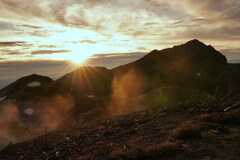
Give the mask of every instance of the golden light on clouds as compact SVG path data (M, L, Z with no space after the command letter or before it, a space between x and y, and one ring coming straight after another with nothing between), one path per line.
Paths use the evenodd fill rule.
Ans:
M70 0L66 1L44 0L40 1L34 0L0 0L0 61L19 60L36 60L40 59L51 60L71 60L79 63L94 54L124 53L137 52L144 52L156 49L161 49L186 42L191 39L198 39L212 45L218 49L222 49L226 51L239 48L240 32L240 4L238 0L205 0L197 2L192 0L173 0L169 1L161 0L140 0L137 2L133 0ZM15 43L20 41L24 43Z

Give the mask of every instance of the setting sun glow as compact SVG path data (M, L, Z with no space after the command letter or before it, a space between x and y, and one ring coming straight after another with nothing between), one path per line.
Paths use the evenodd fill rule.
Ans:
M77 65L83 64L86 60L88 58L92 55L91 54L87 54L86 52L86 54L82 53L73 52L71 53L70 54L68 58L71 62Z

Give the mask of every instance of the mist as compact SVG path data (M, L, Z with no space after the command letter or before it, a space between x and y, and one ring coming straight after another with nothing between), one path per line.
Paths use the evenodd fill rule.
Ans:
M112 92L111 99L108 106L107 105L107 109L110 115L116 115L128 113L138 111L143 109L144 107L139 98L138 98L142 93L142 92L144 85L144 79L142 75L133 68L129 70L129 71L122 75L116 75L113 80L112 85Z
M64 96L60 95L56 95L48 98L44 98L40 100L31 102L26 102L20 105L14 102L10 101L5 102L1 107L0 112L0 135L1 133L0 142L0 149L10 143L15 143L33 138L43 134L53 131L65 128L74 124L75 122L74 118L71 115L71 110L74 106L74 102L71 96L66 95Z

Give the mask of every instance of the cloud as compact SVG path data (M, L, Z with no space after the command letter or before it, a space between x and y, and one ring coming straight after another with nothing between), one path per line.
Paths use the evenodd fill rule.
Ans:
M197 26L199 27L191 26L187 26L189 27L185 27L180 33L179 31L177 36L176 34L176 38L183 38L190 39L194 38L201 39L218 40L239 40L240 38L240 28L238 27L230 27L232 28L224 27L220 27L210 28L202 26L203 27Z
M151 22L143 24L146 26L151 25L159 25L159 23L157 22Z
M12 49L7 49L9 48L0 50L0 54L5 56L5 59L7 59L6 55L7 56L28 56L28 52L23 52L18 50Z
M197 1L192 0L178 1L174 0L170 2L171 3L172 7L179 6L175 8L180 11L179 12L184 10L188 12L189 15L196 18L201 20L202 19L208 20L212 26L212 27L217 26L226 27L226 26L230 27L234 24L239 24L240 14L240 9L239 11L240 6L239 1L235 0L220 0L222 1L214 0L210 0L212 1L205 0L198 3L195 2Z
M88 40L83 40L79 42L82 43L92 43L93 44L98 43L96 41Z
M100 45L103 43L114 43L119 46L130 46L124 50L119 50L119 52L124 52L135 49L139 47L154 48L160 48L165 47L158 44L169 42L184 42L188 40L197 38L212 42L223 41L229 46L233 45L232 41L239 41L240 11L239 7L240 5L238 0L204 0L200 1L192 0L173 0L169 1L161 0L140 0L137 2L134 0L103 0L69 0L65 1L61 0L57 2L53 0L42 0L41 2L36 0L0 0L0 30L4 30L0 35L6 39L11 38L11 40L15 38L21 41L22 38L42 40L43 44L50 40L56 42L56 40L77 43L93 44ZM74 31L81 31L81 33L76 32L72 32L71 36L62 36L61 33ZM40 47L39 50L47 48L58 48L53 46L51 47ZM105 46L113 48L110 44ZM43 53L51 54L50 51ZM112 51L107 53L115 52L114 48ZM60 46L62 44L55 44Z
M146 52L130 52L128 53L120 53L102 54L96 54L91 57L87 60L87 64L89 64L93 66L104 66L108 68L113 68L118 66L121 65L132 62L143 57L143 56L147 54Z
M1 31L5 30L9 30L14 29L14 28L13 24L8 22L2 21L0 21L0 30L3 30Z
M62 46L54 45L40 45L37 47L42 48L60 48Z
M39 50L31 52L32 55L44 54L48 54L61 53L66 53L71 51L69 50Z
M39 2L38 4L36 0L29 1L31 0L1 0L0 3L1 8L0 6L1 11L0 16L5 18L6 19L14 20L18 22L24 22L28 21L33 22L44 18L44 13L43 9L45 8L40 7Z
M228 54L236 54L240 55L240 48L238 49L225 49L219 50L222 52Z
M146 2L155 7L159 7L157 8L162 7L164 7L164 5L163 5L158 2L156 1L158 0L143 0Z
M46 33L37 32L33 32L28 34L30 35L30 36L42 38L46 38L50 36L50 35Z
M146 54L146 52L128 52L124 53L117 53L103 54L95 54L90 58L99 58L114 57L122 57L137 56L142 56Z
M146 52L147 48L143 47L139 47L135 49L140 50L145 50Z
M60 1L57 3L52 0L44 0L40 2L35 0L3 0L0 2L0 6L1 11L0 15L6 19L13 20L17 20L20 22L24 22L27 24L18 25L24 28L39 29L43 28L35 23L43 21L50 24L57 23L67 27L73 27L81 29L87 29L96 31L101 33L101 34L114 36L117 32L135 37L140 36L154 37L151 35L157 32L161 32L161 38L166 37L174 38L179 32L183 33L184 26L191 27L195 30L200 30L201 33L207 34L207 31L198 26L206 25L206 28L214 29L216 27L224 29L228 28L232 29L239 21L240 16L239 1L235 0L224 0L220 1L216 0L209 1L205 0L198 2L194 0L185 0L181 1L175 0L170 1L156 0L139 0L138 3L132 0L127 1L123 0L118 0L118 2L111 0L76 0ZM31 36L42 36L42 34L32 33ZM176 29L174 25L182 23ZM172 34L166 33L170 29L172 30ZM132 32L129 32L129 29L136 29Z
M9 55L23 55L24 53L16 51L11 51L5 54Z
M240 63L240 48L237 49L233 48L228 48L224 49L221 49L220 52L222 53L226 56L229 63Z
M40 45L37 47L42 48L59 48L61 46L55 45Z
M43 27L31 25L25 25L27 24L23 25L16 25L16 27L21 27L35 29L43 29Z
M9 49L1 49L0 51L1 53L10 52L13 50Z
M79 41L73 41L70 43L87 43L94 44L99 43L97 41L89 40L83 40Z
M20 41L14 41L10 42L0 42L0 47L9 47L22 46L26 45L26 42Z

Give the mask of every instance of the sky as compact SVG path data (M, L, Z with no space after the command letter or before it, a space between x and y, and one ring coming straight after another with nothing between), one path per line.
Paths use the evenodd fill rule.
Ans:
M153 49L161 49L184 43L192 39L198 39L206 44L211 45L225 55L230 63L240 63L240 1L236 0L170 0L66 0L0 0L0 88L17 79L23 76L35 73L45 75L55 79L60 77L66 73L71 71L75 65L87 59L88 65L99 66L103 66L110 68L133 61L142 57Z

